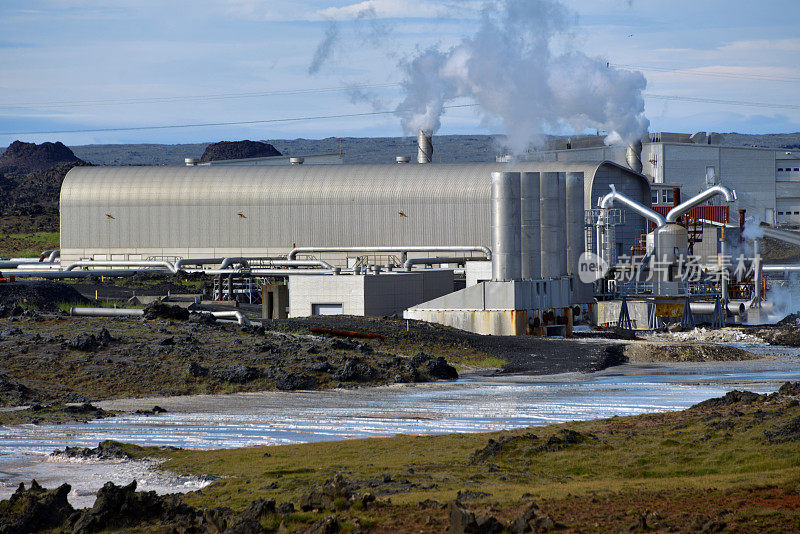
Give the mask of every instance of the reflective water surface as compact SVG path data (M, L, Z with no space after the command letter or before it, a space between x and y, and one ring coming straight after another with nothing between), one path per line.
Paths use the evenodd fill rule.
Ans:
M145 445L165 445L204 449L321 441L395 435L399 433L418 434L485 431L685 408L710 397L719 396L732 389L746 389L761 393L773 392L786 380L800 380L800 359L796 350L785 350L777 359L742 362L661 364L630 364L591 374L554 375L543 377L472 377L455 382L313 392L273 392L227 395L117 400L97 403L105 409L131 410L151 408L157 404L169 412L158 416L129 415L82 424L67 425L6 427L0 431L0 498L9 495L17 484L34 476L52 486L60 481L74 482L76 477L97 478L93 483L84 483L70 499L79 503L82 491L90 505L92 492L112 476L120 483L136 478L147 488L162 491L190 490L202 486L203 482L153 473L146 467L115 463L45 461L49 452L67 446L95 446L101 440L112 439Z

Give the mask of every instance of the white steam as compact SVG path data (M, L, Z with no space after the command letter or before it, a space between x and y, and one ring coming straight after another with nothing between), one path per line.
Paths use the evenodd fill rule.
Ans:
M766 306L769 311L766 322L773 323L780 321L788 315L800 312L800 281L795 273L781 283L774 283L766 293Z
M580 52L557 54L552 51L552 40L566 31L570 13L556 0L501 0L485 3L479 31L446 52L435 47L420 51L409 61L403 62L405 99L395 109L407 134L414 134L421 129L434 133L441 127L441 117L448 102L460 97L469 97L478 104L485 121L500 119L507 129L509 147L516 153L522 153L532 144L540 144L545 131L600 129L608 131L606 142L632 143L646 133L650 122L645 118L642 92L647 85L642 73L610 68L605 60L588 56Z

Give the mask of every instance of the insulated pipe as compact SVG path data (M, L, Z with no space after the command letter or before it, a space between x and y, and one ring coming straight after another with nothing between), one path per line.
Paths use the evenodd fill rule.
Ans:
M42 253L39 258L38 262L43 263L54 263L56 259L60 257L60 252L59 248L54 250L47 250Z
M584 208L584 172L567 172L566 177L566 208L567 212L566 229L567 274L573 276L573 302L586 303L591 302L593 295L593 289L591 284L586 284L580 281L578 276L580 271L580 258L585 251Z
M168 270L175 275L179 271L174 264L168 261L154 260L142 260L138 261L128 260L79 260L68 265L64 270L71 271L79 267L154 267Z
M194 313L211 315L216 318L223 319L235 319L239 325L250 325L251 323L249 319L243 314L239 311L224 311L214 312L202 310L195 310L191 312Z
M417 141L418 151L417 160L419 164L431 163L432 161L433 148L431 138L431 134L421 129L418 133Z
M728 302L728 276L729 278L728 267L722 262L725 262L727 258L727 245L725 227L720 228L720 258L719 265L721 277L720 287L721 298L724 304Z
M540 254L541 268L540 274L542 278L557 278L563 275L559 270L559 261L558 256L567 250L559 250L560 235L563 236L565 223L563 211L559 212L559 178L557 172L541 172L540 177L540 236L541 250Z
M184 266L189 265L195 265L218 264L222 262L226 258L188 258L177 260L174 264L177 269L182 270Z
M448 257L437 257L435 258L423 258L407 259L403 265L406 271L411 271L414 265L434 265L454 263L462 264L466 262L466 258Z
M687 212L694 207L717 195L723 196L727 202L732 202L737 199L735 191L728 188L722 185L717 185L705 190L670 210L667 214L665 219L667 223L675 223L679 217Z
M492 281L508 281L521 279L521 254L520 181L520 172L491 172L491 229L492 247L494 251L492 258Z
M70 307L70 315L75 316L89 316L110 317L133 316L142 317L145 313L143 309L119 308L107 308L85 307Z
M316 267L331 270L335 269L330 263L320 260L275 260L270 258L244 257L232 257L226 258L221 262L219 269L226 269L235 264L239 264L246 268L249 266L248 261L255 260L265 260L269 262L269 267Z
M488 247L476 245L472 246L369 246L347 247L298 247L293 249L288 253L287 258L289 261L295 260L298 254L323 253L375 253L398 252L404 253L413 252L480 252L484 254L487 260L492 260L492 251Z
M277 276L300 275L332 275L336 274L336 270L310 269L293 269L288 268L284 269L249 269L246 274L258 276ZM199 272L208 275L230 275L235 274L239 275L243 274L241 270L231 269L207 269Z
M5 277L14 276L18 278L68 279L83 278L102 276L107 277L127 277L135 275L139 271L128 269L119 269L115 270L109 269L99 270L76 270L72 271L52 270L43 270L39 271L31 270L19 270L3 271L0 276Z
M541 278L541 250L539 185L540 187L540 172L522 172L520 176L521 216L521 271L522 279L529 280L536 280Z
M693 314L710 315L714 313L715 307L715 303L703 302L690 302L690 308ZM740 302L730 302L725 305L725 309L729 312L735 315L740 315L745 313L746 308L744 303Z
M800 265L763 265L760 270L764 273L781 273L800 272Z
M633 200L621 193L616 192L614 185L612 183L610 187L612 191L603 197L599 202L599 207L606 209L610 208L613 204L618 203L623 205L629 209L651 221L655 224L657 229L666 226L667 222L663 216L651 209ZM677 207L669 212L671 213L677 209Z

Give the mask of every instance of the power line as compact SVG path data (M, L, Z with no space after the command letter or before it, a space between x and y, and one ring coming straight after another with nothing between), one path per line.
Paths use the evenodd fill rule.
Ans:
M738 106L767 108L784 109L800 109L800 105L772 103L767 103L744 101L714 99L698 97L680 96L663 95L643 93L646 98L671 101L706 103Z
M738 73L734 72L689 70L678 68L672 68L649 66L626 65L622 64L608 63L608 66L617 68L670 73L691 75L696 76L719 77L723 78L740 79L763 81L772 81L796 83L800 82L800 77L784 76L776 76L756 74Z
M347 114L327 115L272 119L210 123L204 123L173 125L130 127L88 129L50 131L12 132L0 132L0 136L34 135L51 134L84 133L118 132L123 131L132 131L178 129L185 128L220 126L245 125L294 122L313 120L360 117L395 114L398 110L392 111L381 111ZM476 107L479 104L461 104L457 105L442 106L445 109Z
M368 89L399 87L400 83L387 83L383 84L369 84L341 87L296 89L279 91L234 93L223 93L203 95L159 97L124 99L70 101L36 102L0 103L0 107L35 107L39 108L58 107L69 107L103 105L116 105L162 103L168 103L186 101L195 101L260 97L289 95L310 94Z

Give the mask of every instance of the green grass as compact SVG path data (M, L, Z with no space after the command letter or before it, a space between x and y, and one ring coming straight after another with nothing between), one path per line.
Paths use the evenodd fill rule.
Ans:
M451 500L461 488L474 488L490 494L486 502L519 500L526 492L537 498L565 498L569 495L589 495L597 492L643 490L653 491L713 487L721 490L763 484L800 483L800 458L797 441L774 445L764 439L764 431L800 415L800 407L761 407L768 417L753 413L756 409L737 406L745 415L726 414L736 425L734 430L715 430L702 418L708 413L697 411L618 418L488 434L464 434L433 436L408 436L298 445L211 451L177 451L158 454L169 457L164 467L184 473L211 475L222 478L199 494L187 495L187 502L196 505L242 507L258 496L294 501L302 494L338 472L353 480L364 480L388 473L420 485L391 496L392 504L413 504L426 499ZM595 436L560 450L548 450L542 445L564 428ZM471 461L473 454L492 439L511 438L499 453L481 461ZM280 486L274 490L264 489L273 481ZM532 431L536 438L522 436Z
M60 234L57 232L33 232L31 233L13 233L0 235L0 255L11 257L37 257L45 250L60 248Z

